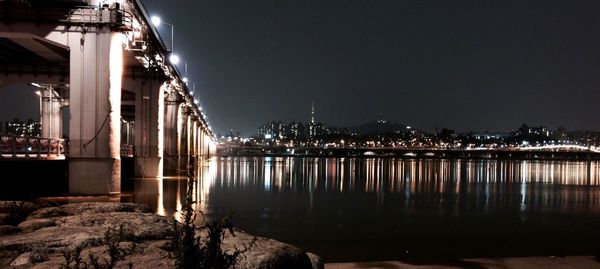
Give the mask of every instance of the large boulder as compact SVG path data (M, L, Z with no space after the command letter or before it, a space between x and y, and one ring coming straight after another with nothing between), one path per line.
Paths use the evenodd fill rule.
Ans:
M291 245L272 239L261 237L256 237L237 229L234 236L227 232L223 241L222 249L227 252L232 252L236 249L248 249L238 259L235 267L240 269L245 268L268 269L280 268L303 269L312 269L311 260L303 250Z
M29 267L35 263L43 261L43 258L41 254L34 252L27 252L20 255L10 263L11 268L12 267Z
M30 233L24 234L15 234L8 236L0 237L0 252L5 251L28 251L35 250L60 253L64 250L73 249L79 246L92 246L101 244L106 229L101 227L66 227L54 226L40 229Z
M114 212L112 213L88 214L76 215L59 218L54 222L61 227L89 227L102 228L106 231L108 228L115 229L119 229L122 225L124 237L129 239L142 240L163 239L173 233L173 222L171 219L158 215L150 213L124 212Z
M81 203L62 205L64 206L42 208L33 212L28 218L45 218L69 216L87 214L107 213L114 212L128 212L147 213L151 213L152 211L147 205L131 203L116 203L105 202L101 203Z
M55 222L53 219L43 218L36 218L32 219L28 219L20 223L18 226L21 230L23 232L27 233L32 232L39 229L52 226L55 226Z
M128 262L133 263L135 268L175 268L174 260L169 257L169 236L173 234L174 223L173 219L150 213L148 206L135 204L101 203L83 203L38 209L17 226L0 226L0 268L58 268L65 265L64 252L75 253L75 249L82 248L80 255L84 260L88 259L90 253L101 258L107 258L106 233L110 228L116 233L122 226L123 240L136 242L137 247L122 261L117 264L116 268L128 268ZM234 237L227 231L222 247L224 251L231 253L237 249L248 249L238 259L235 268L247 268L268 269L283 268L322 269L322 263L316 255L308 254L299 248L269 238L255 237L237 229ZM206 231L200 230L197 235L206 239ZM122 242L125 248L133 243ZM2 236L2 228L8 235Z
M20 230L18 227L10 225L0 225L0 236L9 235L14 234L20 232Z
M18 211L25 212L23 213L28 213L33 211L38 208L37 207L34 203L26 201L0 201L0 213L5 213L12 214L17 212Z
M0 225L6 225L10 224L11 216L10 214L6 213L0 213Z

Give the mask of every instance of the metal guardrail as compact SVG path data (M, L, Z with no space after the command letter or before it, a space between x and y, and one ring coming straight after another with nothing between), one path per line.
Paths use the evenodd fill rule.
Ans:
M68 140L51 138L29 137L14 135L0 135L0 157L17 158L65 158L68 154ZM123 144L120 147L120 155L124 157L134 157L134 149L133 145Z
M72 10L67 19L61 21L69 25L80 25L84 26L89 25L108 25L127 31L131 31L133 28L133 15L121 9L120 6L113 7L82 6Z
M0 135L0 155L3 157L11 157L15 158L19 157L34 158L59 157L64 158L68 152L67 147L67 141L64 139L29 137L13 135Z

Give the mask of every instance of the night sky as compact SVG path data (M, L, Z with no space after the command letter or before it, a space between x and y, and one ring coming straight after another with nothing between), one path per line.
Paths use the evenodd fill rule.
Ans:
M332 126L354 126L382 118L433 132L435 125L460 131L475 130L503 131L516 129L522 123L579 129L600 130L600 1L457 1L299 0L207 1L143 0L149 13L175 25L175 50L188 64L190 81L195 82L201 103L208 113L209 122L217 132L240 131L245 135L253 135L260 124L268 120L309 121L311 101L316 102L316 120ZM170 39L170 28L163 24L160 29L166 39ZM8 99L1 97L3 107Z

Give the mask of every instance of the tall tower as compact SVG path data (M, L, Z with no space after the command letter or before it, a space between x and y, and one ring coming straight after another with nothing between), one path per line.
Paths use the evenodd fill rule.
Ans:
M311 118L311 122L314 126L315 120L315 109L314 100L312 103Z

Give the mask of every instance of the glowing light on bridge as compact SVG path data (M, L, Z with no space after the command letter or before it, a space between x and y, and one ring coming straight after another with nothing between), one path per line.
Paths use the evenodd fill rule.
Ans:
M587 147L588 146L572 145L547 145L545 146L536 146L522 147L518 147L518 149L523 150L535 150L556 149L565 149L567 150L572 149L584 151L589 151L597 153L600 153L600 149L596 147L591 146Z
M156 27L158 27L160 25L162 21L160 17L156 16L152 16L151 19L152 24Z
M178 55L174 54L172 54L169 58L170 62L176 65L177 64L180 62L180 59Z

